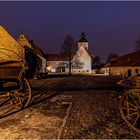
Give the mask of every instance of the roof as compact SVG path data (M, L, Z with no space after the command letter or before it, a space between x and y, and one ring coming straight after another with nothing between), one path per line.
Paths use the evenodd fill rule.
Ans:
M45 58L45 56L41 49L38 47L33 43L34 44L31 44L33 49L35 53L36 54L40 56Z
M69 57L67 55L61 54L47 54L46 57L47 61L69 61ZM88 54L91 58L92 58L88 50L83 47L83 48ZM72 59L73 58L79 49L72 55Z
M82 31L81 36L81 37L79 41L80 42L88 42L86 38L85 39L85 35Z
M18 38L19 39L17 39L20 44L22 44L22 46L26 46L34 51L35 54L45 58L45 56L41 49L35 44L33 40L31 40L26 36L24 35L26 34L21 33Z
M112 59L103 67L118 67L133 66L140 66L140 50L138 51L136 51L122 56L118 57L116 59Z
M47 61L68 61L68 57L66 55L54 54L47 54L46 57Z
M23 47L9 34L1 25L0 28L0 60L7 61L11 61L11 60L15 61L19 61L23 59L22 56L23 58Z
M85 50L91 58L92 60L93 58L93 57L91 53L86 49L84 47Z

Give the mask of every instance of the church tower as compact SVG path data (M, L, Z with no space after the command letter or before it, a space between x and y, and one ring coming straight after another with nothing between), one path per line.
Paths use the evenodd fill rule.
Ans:
M78 48L82 47L81 46L85 48L87 51L88 49L88 42L86 38L85 37L85 33L82 32L81 35L81 37L78 44Z
M78 67L73 68L73 73L76 73L81 74L79 73L86 74L90 74L91 72L91 57L88 51L88 42L86 38L85 39L85 35L82 31L81 36L81 37L78 44L78 49L74 57L73 58L73 62L76 62L76 66ZM78 66L77 64L78 61Z

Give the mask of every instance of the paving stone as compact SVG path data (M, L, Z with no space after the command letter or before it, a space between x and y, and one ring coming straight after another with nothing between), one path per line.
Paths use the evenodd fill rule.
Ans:
M83 139L92 138L100 139L104 138L109 139L128 138L137 138L136 136L129 133L130 129L124 125L124 123L120 118L119 119L115 113L113 106L113 101L111 97L109 96L110 94L109 92L108 95L103 94L105 91L95 91L95 93L90 94L90 92L86 93L81 93L74 95L73 96L74 101L73 102L73 107L69 116L66 126L64 130L68 130L62 134L61 138L68 139L72 137L76 139ZM71 130L75 130L76 131L71 131ZM73 133L68 133L68 132L72 132Z
M33 91L33 95L31 105L26 109L20 112L18 112L12 115L0 120L0 135L2 139L19 139L58 139L58 137L64 139L136 139L138 138L135 134L124 122L121 118L117 116L116 110L114 106L114 101L110 95L116 92L110 88L116 87L115 82L117 79L113 77L104 77L82 76L73 76L71 77L55 78L35 80L31 80ZM68 108L70 112L68 114Z

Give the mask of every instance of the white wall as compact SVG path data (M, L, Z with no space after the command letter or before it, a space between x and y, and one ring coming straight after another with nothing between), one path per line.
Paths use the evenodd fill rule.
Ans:
M75 61L79 60L82 64L83 62L83 68L80 69L81 72L86 72L84 73L88 72L86 73L91 73L91 58L87 51L88 50L84 50L86 49L82 46L80 48L79 46L78 52L77 50L75 57L74 55L73 61L77 60Z
M88 42L79 42L78 45L78 50L81 46L82 47L88 50Z
M81 42L83 43L79 43L78 46L78 50L72 60L72 73L78 74L83 73L87 74L91 73L91 58L86 49L84 48L88 48L88 43L86 42ZM66 67L66 73L70 72L69 71L68 64L70 63L67 61L47 61L47 66L48 64L51 68L55 69L60 66L62 66ZM73 64L76 63L77 65L77 61L80 64L82 64L77 67L75 66L78 66ZM61 65L62 63L67 64L65 65Z
M137 68L138 70L138 74L140 74L140 67L135 67L129 66L131 67L110 67L102 68L101 71L105 74L109 74L110 73L112 75L119 75L125 77L129 76L128 75L128 70L131 70L131 75L133 76L137 75L136 70Z
M70 63L67 61L47 61L47 64L50 68L55 70L56 72L57 67L63 66L67 68L65 68L65 73L68 73L69 72L69 68L66 66Z

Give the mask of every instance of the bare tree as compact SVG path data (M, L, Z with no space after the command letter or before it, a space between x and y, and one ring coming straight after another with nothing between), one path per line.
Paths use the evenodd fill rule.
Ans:
M116 54L112 54L114 53L110 54L109 53L107 60L107 62L113 59L115 59L119 56Z
M92 60L92 68L95 69L100 69L103 65L104 64L101 59L101 57L97 55L98 56L95 56Z
M69 75L71 75L72 71L72 60L74 55L76 51L76 48L77 44L74 39L71 35L67 35L66 38L65 38L61 48L60 53L61 55L65 56L69 63L68 65L69 69Z
M84 64L84 63L80 61L79 56L80 58L80 54L75 54L75 56L73 58L72 63L72 67L78 69L76 68L80 69L83 68Z

